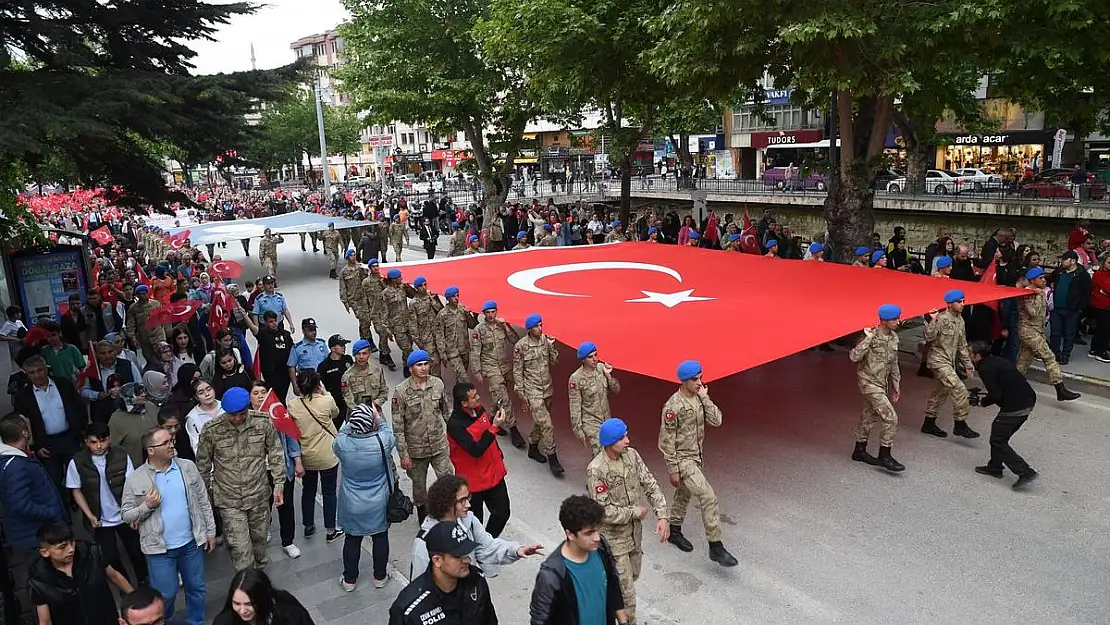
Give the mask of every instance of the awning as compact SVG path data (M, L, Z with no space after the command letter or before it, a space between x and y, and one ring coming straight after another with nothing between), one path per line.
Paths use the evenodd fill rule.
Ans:
M218 243L250 238L262 237L266 228L270 228L274 234L295 234L324 231L330 222L334 222L336 230L366 226L378 222L359 221L300 211L295 211L290 213L269 217L253 219L207 222L186 227L167 229L171 236L185 230L190 230L190 239L193 245Z
M769 150L774 149L804 149L811 148L818 149L822 148L826 149L830 147L830 142L827 138L821 141L806 143L782 144L768 145L765 149ZM840 141L838 140L836 145L840 146Z
M514 163L519 164L533 164L538 162L538 159L535 157L517 157L514 159Z

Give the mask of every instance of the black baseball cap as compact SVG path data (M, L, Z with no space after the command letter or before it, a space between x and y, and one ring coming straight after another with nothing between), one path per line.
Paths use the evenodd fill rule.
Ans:
M335 334L330 336L328 340L328 344L329 348L342 345L344 346L351 342L338 334Z
M262 278L262 280L263 284L272 283L276 283L276 279L275 277L271 275L267 275Z
M465 530L455 521L441 521L429 529L424 537L429 555L436 554L446 554L458 557L466 556L472 553L478 546L476 542L470 539Z
M314 318L306 318L301 321L301 326L303 330L308 328L315 329L317 326L316 322Z

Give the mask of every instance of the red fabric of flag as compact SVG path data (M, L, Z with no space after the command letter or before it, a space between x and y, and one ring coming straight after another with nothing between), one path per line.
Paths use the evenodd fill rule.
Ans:
M96 241L98 245L102 246L110 244L115 239L107 226L103 226L94 230L89 233L90 238Z
M286 408L278 399L274 391L270 389L261 407L261 412L268 414L275 429L279 432L293 438L298 441L301 439L301 434L296 424L288 414Z
M761 255L762 251L758 239L757 228L751 221L747 211L746 204L743 208L743 217L740 244L742 252L752 254Z

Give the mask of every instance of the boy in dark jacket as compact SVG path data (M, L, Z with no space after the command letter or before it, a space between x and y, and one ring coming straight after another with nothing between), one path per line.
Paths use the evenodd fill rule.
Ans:
M990 439L991 456L987 465L975 467L976 472L999 479L1003 477L1003 467L1007 465L1018 477L1012 488L1020 488L1034 480L1039 475L1009 444L1009 440L1025 423L1036 403L1036 394L1024 377L1009 360L991 354L991 346L986 342L978 341L969 344L969 355L986 389L986 396L981 399L980 406L998 405L1000 409L992 424Z
M124 593L131 593L133 588L124 576L104 561L98 546L76 540L68 523L53 521L42 526L38 532L40 558L32 564L28 586L32 603L36 606L39 625L65 625L82 623L86 625L117 625L118 614L109 583L116 586Z
M627 625L628 621L614 559L599 530L604 517L604 508L590 497L575 494L562 502L559 517L567 539L542 564L538 573L530 604L531 625L578 625L585 622L598 622L598 613L607 625L615 622L621 625Z

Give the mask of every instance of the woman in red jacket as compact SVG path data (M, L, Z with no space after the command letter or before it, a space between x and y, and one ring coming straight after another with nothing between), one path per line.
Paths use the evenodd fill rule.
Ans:
M1110 362L1110 253L1101 256L1099 267L1092 276L1091 297L1089 307L1095 318L1096 326L1090 349L1090 355L1102 362Z
M484 527L495 538L500 535L510 516L510 503L505 479L507 472L502 453L497 442L497 431L504 421L504 413L500 409L492 420L482 407L476 388L470 382L458 382L453 389L454 410L447 423L447 431L450 448L450 457L457 475L466 478L469 484L472 513L483 523L483 504L490 509L490 520Z

